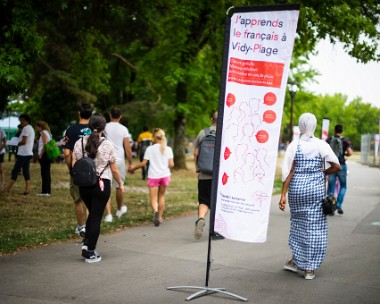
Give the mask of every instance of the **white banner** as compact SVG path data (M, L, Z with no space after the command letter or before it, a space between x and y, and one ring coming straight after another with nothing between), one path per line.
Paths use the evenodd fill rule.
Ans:
M226 72L224 99L220 98L219 111L219 118L222 117L222 122L218 120L218 133L221 126L219 164L217 180L214 230L229 239L248 242L266 242L269 213L275 173L279 138L288 72L292 54L299 12L299 5L290 6L272 6L266 10L261 7L250 7L251 11L234 11L230 19L230 31Z
M329 128L330 120L328 119L323 119L322 124L322 133L321 138L324 142L325 141L328 139Z

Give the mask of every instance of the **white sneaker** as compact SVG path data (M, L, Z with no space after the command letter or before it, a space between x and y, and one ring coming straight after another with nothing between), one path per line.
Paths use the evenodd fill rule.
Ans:
M39 193L35 195L40 196L49 197L52 195L48 193Z
M109 215L106 215L104 219L104 222L109 223L111 223L113 219L113 217L110 213Z
M304 277L306 280L311 280L315 278L315 274L313 270L312 272L305 272Z
M120 210L117 210L116 212L116 216L119 218L124 215L127 211L127 206L125 205L123 205Z
M75 233L81 236L82 237L84 237L86 232L86 226L84 225L85 226L80 226L78 225L75 229Z

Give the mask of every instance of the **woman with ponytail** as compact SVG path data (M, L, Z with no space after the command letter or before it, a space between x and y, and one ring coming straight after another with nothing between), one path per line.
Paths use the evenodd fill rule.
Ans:
M109 141L103 138L102 135L106 125L106 121L103 116L94 114L90 119L88 124L92 134L83 137L84 152L85 156L94 159L96 166L96 171L99 176L99 180L94 186L86 187L79 187L80 195L89 212L86 224L86 231L82 247L82 255L87 263L92 263L101 261L101 257L95 250L100 231L100 227L105 207L110 196L111 190L111 180L113 176L120 186L120 188L124 193L124 184L121 179L115 160L116 160L113 144ZM82 137L75 144L73 152L73 156L72 167L77 160L83 157L82 146Z
M174 167L173 152L171 148L167 144L165 133L162 129L156 128L153 135L155 144L148 147L145 152L143 160L138 164L132 167L130 171L133 173L137 169L145 167L149 160L148 179L147 184L149 188L151 206L154 214L153 219L155 226L159 226L163 219L163 213L165 206L165 192L170 182L170 176L171 174L170 169Z

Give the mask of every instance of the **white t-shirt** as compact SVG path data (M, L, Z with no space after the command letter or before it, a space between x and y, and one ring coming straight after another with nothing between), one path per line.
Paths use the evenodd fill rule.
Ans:
M18 149L17 155L24 156L32 156L33 154L33 148L35 136L35 132L32 126L28 124L29 125L24 126L21 133L19 137L19 143L25 135L27 138L26 144L19 146Z
M6 135L3 129L0 128L0 146L2 143L3 138L7 137L6 136ZM6 152L5 147L0 151L0 154L4 154Z
M44 133L47 137L47 141L48 143L51 139L51 136L49 132L47 130L43 130L40 134L39 140L38 143L38 154L40 154L44 145L42 137L42 133Z
M127 128L121 124L117 122L110 122L106 124L105 131L105 135L107 139L113 143L116 157L116 160L125 160L124 141L125 138L129 138L130 136L129 132Z
M144 159L149 160L148 178L162 178L170 176L171 174L169 167L169 159L173 159L173 152L171 147L167 146L163 155L160 149L160 144L155 144L148 147L145 152Z

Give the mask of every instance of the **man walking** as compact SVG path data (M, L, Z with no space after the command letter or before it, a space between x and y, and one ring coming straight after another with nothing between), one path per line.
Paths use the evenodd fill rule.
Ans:
M130 143L130 135L128 129L120 123L122 117L120 108L114 107L110 113L110 117L111 121L106 124L105 133L106 138L112 142L115 150L117 167L118 167L121 179L124 183L126 177L126 173L125 158L126 157L129 164L128 170L130 169L133 163L132 154ZM116 197L117 207L116 216L119 218L127 212L127 206L123 204L124 194L119 184L114 180L115 185L116 189ZM106 206L106 211L105 222L112 222L113 219L111 211L111 196Z
M195 227L194 236L197 241L202 237L203 231L205 224L205 217L210 209L212 186L212 175L203 172L199 170L198 164L201 160L200 149L201 141L205 138L206 134L206 130L204 129L199 132L199 133L194 143L194 159L196 171L198 174L198 218L195 223ZM217 117L218 113L214 112L211 118L211 125L209 128L209 132L215 136L216 130L217 121ZM223 236L213 231L211 238L215 240L224 239Z
M331 138L327 140L330 145L337 156L339 160L341 169L337 172L328 176L328 194L334 195L335 189L336 179L338 178L340 185L340 189L337 198L337 209L339 214L343 214L342 206L344 198L347 188L347 172L346 157L352 156L352 143L348 139L341 136L343 129L342 125L339 124L335 126L335 135Z
M72 155L75 143L78 139L90 134L91 132L88 126L88 123L93 111L92 107L88 104L84 104L79 107L78 115L79 117L79 122L70 127L66 130L62 144L62 148L64 149L64 158L70 173L72 168ZM79 187L73 184L73 180L70 174L70 194L74 201L75 207L75 212L77 220L77 227L75 228L75 232L82 237L84 237L86 232L85 227L85 216L84 205L79 192Z

